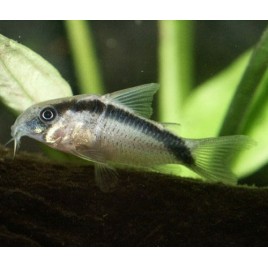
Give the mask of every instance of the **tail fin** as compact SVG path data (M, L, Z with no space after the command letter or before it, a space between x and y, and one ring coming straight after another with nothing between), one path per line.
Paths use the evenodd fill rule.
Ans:
M236 152L240 151L242 149L248 148L255 143L249 137L241 135L236 135L232 136L224 136L215 138L197 139L185 139L186 144L190 149L194 160L194 164L188 166L189 168L204 178L213 181L221 181L227 183L236 183L237 179L233 172L230 170L229 166L232 159Z

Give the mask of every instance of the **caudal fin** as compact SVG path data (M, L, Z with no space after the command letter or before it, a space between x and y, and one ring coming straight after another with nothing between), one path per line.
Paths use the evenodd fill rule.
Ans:
M232 136L224 136L215 138L197 139L186 139L186 145L190 148L192 155L194 159L194 164L187 166L202 177L211 181L221 181L227 183L236 183L237 179L233 172L230 169L230 163L235 152L239 151L243 149L251 147L254 143L249 137L241 135L236 135Z

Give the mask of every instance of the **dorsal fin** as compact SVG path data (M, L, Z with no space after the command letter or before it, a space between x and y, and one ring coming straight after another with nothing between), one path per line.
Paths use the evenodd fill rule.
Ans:
M102 98L125 106L131 110L135 113L146 118L150 118L152 114L153 110L152 109L152 103L154 94L156 93L159 88L159 85L155 83L150 83L152 84L147 84L135 87L125 89L121 90L108 94L104 95Z

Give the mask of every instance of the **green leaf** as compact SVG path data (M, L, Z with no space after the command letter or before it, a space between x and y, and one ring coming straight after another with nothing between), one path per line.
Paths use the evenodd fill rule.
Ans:
M184 106L183 115L181 119L181 136L184 136L188 138L196 138L213 137L217 136L223 120L235 91L235 90L246 67L250 55L249 51L241 56L228 67L217 75L216 75L194 90L187 100Z
M180 136L190 138L202 138L218 136L218 132L221 126L221 124L228 109L230 103L248 62L250 56L250 52L247 52L234 61L232 64L217 75L216 75L194 90L188 99L184 106L183 115L181 119L181 125ZM187 177L188 176L195 177L197 176L190 171L183 168L180 174ZM241 175L240 171L237 175ZM237 169L234 170L237 174Z
M247 65L250 56L250 52L247 52L234 61L232 64L217 75L216 75L194 90L192 94L187 99L184 104L181 118L178 120L181 124L180 130L178 134L183 137L190 138L200 138L213 137L217 136L219 130L222 122L240 79ZM161 169L161 172L188 177L195 178L199 176L183 166L168 166Z
M159 93L159 117L161 122L179 122L182 111L182 105L187 97L192 87L192 83L193 77L192 73L193 55L193 21L159 21L159 29L160 33L159 44L159 69L160 85L161 85Z
M104 90L103 83L100 71L99 60L97 56L93 38L91 31L90 25L88 21L74 20L65 21L65 25L70 45L76 73L80 87L80 92L87 94L96 94L100 95L104 94Z
M250 61L237 89L225 119L220 133L223 135L227 135L237 133L242 133L247 135L254 139L258 144L250 150L245 151L240 154L235 166L235 168L240 175L245 175L255 171L267 163L268 159L268 141L267 137L268 127L268 74L267 70L268 62L268 29L266 29L252 54Z
M220 131L220 135L230 135L234 134L241 133L241 129L243 125L247 121L247 117L249 110L250 106L255 95L258 91L257 88L260 82L263 78L268 66L268 27L263 34L252 54L249 62L241 80L237 88L224 120L222 127Z
M256 146L252 147L252 148L241 153L236 163L235 168L240 175L246 175L252 173L260 168L266 164L268 160L268 138L267 140L268 127L268 71L266 71L265 75L257 89L257 94L256 98L254 98L252 107L247 115L247 119L242 128L241 132L251 137L256 142Z
M35 103L47 100L64 97L72 96L72 91L68 83L64 80L56 69L49 63L39 55L23 45L16 42L0 34L0 97L5 104L17 112L21 112Z

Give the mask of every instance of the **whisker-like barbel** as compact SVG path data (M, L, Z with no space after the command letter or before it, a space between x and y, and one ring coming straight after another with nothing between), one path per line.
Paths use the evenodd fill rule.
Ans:
M20 137L18 138L14 137L10 139L5 145L5 148L9 143L14 142L13 153L13 158L14 160L17 151L18 151L20 143Z
M9 141L4 144L4 147L7 147L7 145L14 141L14 138L11 138Z

